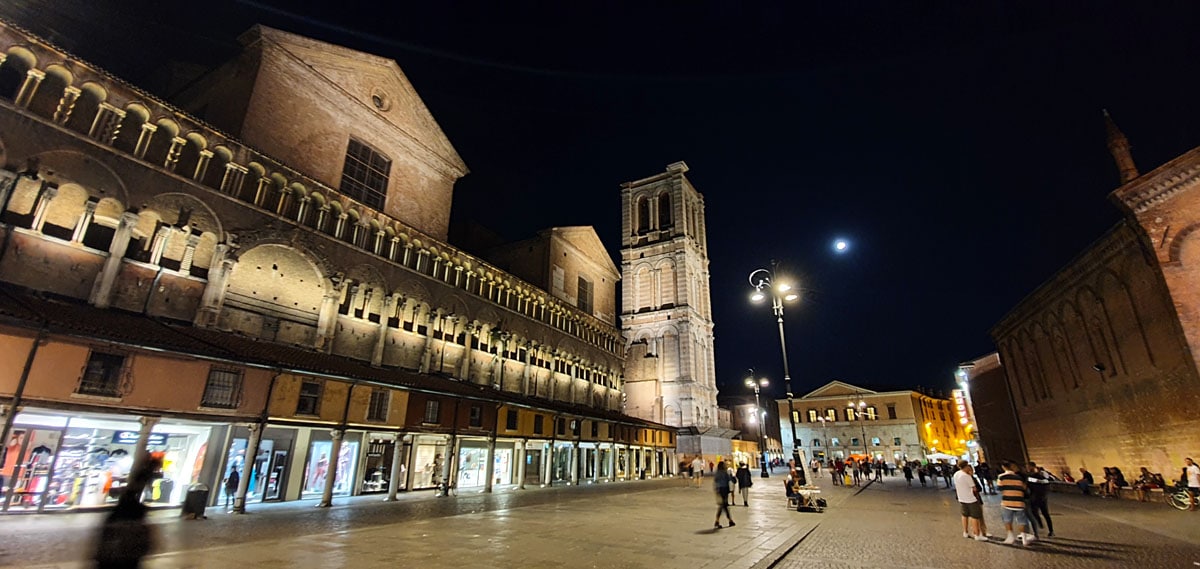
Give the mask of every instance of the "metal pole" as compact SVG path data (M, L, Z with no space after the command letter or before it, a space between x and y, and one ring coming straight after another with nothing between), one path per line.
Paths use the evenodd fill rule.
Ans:
M783 307L781 302L777 295L773 292L773 307L777 318L781 347L785 386L788 403L788 414L789 422L793 444L792 455L795 462L799 463L799 453L796 446L797 436L795 421L794 403L793 402L794 395L790 383L790 378L784 330L783 311Z
M766 448L766 442L764 430L765 414L761 407L759 395L760 389L756 379L754 389L756 405L756 412L759 416L758 426L760 445L761 445L760 452L762 456L760 465L761 467L760 478L768 478L769 474L767 468L767 464L768 456Z

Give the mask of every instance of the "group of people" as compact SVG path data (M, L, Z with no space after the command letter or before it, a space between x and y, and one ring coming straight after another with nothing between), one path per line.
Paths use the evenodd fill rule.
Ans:
M1094 476L1085 468L1081 466L1079 480L1072 479L1068 473L1064 473L1065 481L1075 483L1084 495L1090 495L1092 486L1097 487L1097 495L1103 498L1118 498L1121 488L1132 488L1137 491L1139 501L1148 502L1151 489L1167 489L1170 485L1161 474L1152 472L1146 467L1141 467L1138 477L1130 484L1119 467L1114 467L1103 467L1103 479L1097 482ZM1185 463L1178 479L1174 481L1174 485L1189 492L1191 503L1190 510L1197 509L1197 499L1200 494L1200 468L1191 457L1185 459Z
M956 470L953 465L941 462L934 462L922 463L915 461L909 461L903 465L902 470L908 487L912 487L914 476L918 479L922 487L937 487L939 478L944 482L944 488L951 488L952 476ZM989 488L993 488L990 493L994 493L994 482L990 477L991 472L985 463L980 463L981 471L978 473L982 480L986 480Z
M872 480L883 483L882 477L886 472L890 476L894 476L896 467L894 463L888 463L879 459L873 460L865 459L859 460L851 459L844 461L838 458L828 462L826 467L831 474L833 485L847 485L860 486L865 482ZM814 461L813 473L816 474L820 468L820 461Z
M1031 462L1023 466L1015 461L1007 460L1002 463L1002 471L997 477L995 482L1001 496L1001 516L1006 532L1005 544L1014 544L1019 540L1025 547L1036 541L1039 528L1047 529L1049 537L1055 536L1048 506L1048 493L1050 478L1044 469ZM966 461L960 461L952 477L953 485L962 515L963 537L987 542L991 536L987 531L983 513L983 500L981 496L984 492L986 477Z

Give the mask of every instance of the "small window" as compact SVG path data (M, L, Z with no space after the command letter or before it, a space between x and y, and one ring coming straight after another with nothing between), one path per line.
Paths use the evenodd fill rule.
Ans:
M593 314L593 285L583 277L581 275L578 279L578 300L577 305L579 309L590 315Z
M440 401L436 400L428 400L426 402L425 415L423 421L424 423L433 424L440 424Z
M817 410L813 409L809 409L807 412L808 416L808 420L810 423L814 423L818 422L818 414Z
M896 408L896 404L888 404L887 407L888 415L888 419L897 419Z
M390 402L391 391L387 389L377 388L372 390L368 407L367 416L368 421L382 422L387 421Z
M832 437L830 441L830 446L832 447L836 447L840 446L840 442L839 438L835 437Z
M902 446L901 439L902 438L896 437L893 440L893 446L898 446L896 447Z
M508 409L506 413L506 429L510 431L518 429L518 424L519 412L516 410Z
M470 407L469 416L469 427L482 427L482 407L475 405Z
M837 419L836 410L832 408L827 408L825 412L826 420L830 422L834 422L838 420Z
M855 418L855 409L852 407L850 407L845 410L845 421L853 421Z
M556 420L556 427L555 431L557 435L565 435L566 429L566 423L565 419L560 418Z
M860 441L857 437L853 437L851 440L851 445L852 447L861 445Z
M535 415L534 418L534 429L533 427L534 434L543 434L544 430L544 416L540 415Z
M881 444L881 439L878 437L872 437L871 442L873 446L880 446Z
M821 446L821 443L819 439L813 439L812 441L812 445L810 446L817 447Z
M383 210L386 195L390 170L390 159L355 139L351 138L348 145L340 187L341 192L362 203L377 210Z
M866 409L866 418L870 420L878 420L877 410L875 406L868 406Z
M658 198L658 225L660 229L668 227L672 224L671 220L672 216L671 197L669 193L661 193Z
M299 396L296 411L296 415L319 415L319 405L323 386L321 382L314 380L305 380L301 383Z
M242 394L243 374L241 370L233 369L224 369L215 367L210 370L202 397L201 406L209 408L226 409L235 409L240 405Z
M91 352L77 390L79 394L113 397L121 397L121 377L125 359L124 355L95 352Z
M801 423L801 417L799 413L799 411L792 411L792 422L795 423Z

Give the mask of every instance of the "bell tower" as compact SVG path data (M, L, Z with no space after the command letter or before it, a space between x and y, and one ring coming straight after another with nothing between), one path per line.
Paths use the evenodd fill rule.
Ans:
M705 222L704 198L686 178L687 164L678 162L668 165L664 173L622 184L622 247L621 251L622 301L620 324L626 339L625 412L630 415L701 433L718 426L713 346L713 325L711 313Z

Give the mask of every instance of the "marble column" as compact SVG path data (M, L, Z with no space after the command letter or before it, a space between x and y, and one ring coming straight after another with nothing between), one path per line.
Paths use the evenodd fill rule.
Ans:
M249 436L243 466L233 504L233 513L246 514L246 497L251 476L251 471L255 466L264 427L257 423L248 424ZM259 485L265 484L265 481L260 480Z
M27 107L33 98L39 85L45 77L45 73L38 69L29 69L26 74L26 77L14 100L14 104L19 107Z
M222 243L215 246L209 269L207 280L201 299L194 323L197 327L208 327L216 324L222 307L229 276L236 263L234 259L225 258L231 248L228 244Z
M494 468L496 444L497 442L494 436L488 442L485 469L485 478L484 493L492 493L493 491L495 473Z
M516 470L516 483L518 489L525 489L526 457L526 439L518 439L516 443L516 451L514 454L517 459Z
M45 221L45 218L50 202L57 196L58 187L47 183L43 183L34 208L34 213L31 228L35 231L41 231Z
M410 436L402 436L398 434L394 436L394 444L392 461L389 474L388 493L384 501L396 501L399 486L402 461L403 455L407 454L410 439Z
M182 151L186 144L186 139L177 136L172 138L171 144L164 160L163 167L169 171L174 172L180 158Z
M333 490L337 475L338 460L345 432L343 429L332 429L330 433L332 441L332 445L328 459L328 467L326 473L324 486L321 500L316 507L330 507L332 503ZM352 472L347 476L353 476Z
M144 158L149 146L158 127L156 125L144 122L141 126L141 131L134 149L133 154L138 158Z
M597 442L594 448L593 465L593 474L592 479L597 482L600 480L601 464L601 452L600 443Z
M386 341L388 334L388 318L396 299L396 294L384 296L382 312L380 316L380 321L377 328L378 331L371 362L373 366L378 366L382 365Z
M81 93L79 88L73 86L69 86L65 88L52 120L57 124L64 125L68 122L76 102Z
M470 372L471 362L473 355L472 340L478 327L472 323L465 326L466 338L466 342L464 348L464 354L460 364L459 377L464 381L470 382Z
M573 441L571 446L569 463L571 470L569 478L571 485L578 485L579 481L579 471L581 463L580 456L580 449L578 441Z
M84 205L84 210L76 224L71 240L72 243L81 243L93 219L97 203L89 200Z
M109 307L117 276L124 256L129 245L133 228L139 220L137 213L126 212L122 214L109 249L108 256L101 271L96 280L90 296L90 303L97 307L104 308Z

